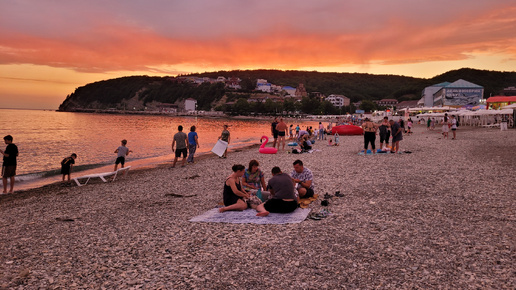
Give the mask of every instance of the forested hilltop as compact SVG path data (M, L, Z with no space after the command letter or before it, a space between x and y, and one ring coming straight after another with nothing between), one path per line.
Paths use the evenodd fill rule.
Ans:
M392 75L379 75L356 73L328 73L301 71L258 70L242 70L210 72L172 77L131 76L95 82L78 88L63 101L58 110L69 111L86 109L151 110L162 103L179 105L186 99L191 98L197 100L198 110L227 110L226 103L243 103L257 92L254 91L257 79L264 79L275 85L297 87L300 83L304 84L307 92L319 92L325 95L335 94L347 96L352 102L390 98L400 101L420 99L422 90L427 86L447 81L452 82L461 79L483 86L485 90L484 97L498 94L503 88L516 85L516 72L504 72L469 69L461 69L448 72L430 79L426 79ZM240 79L241 89L235 90L229 88L222 82L196 84L184 80L192 76L216 79L221 76L227 79L232 77ZM289 104L284 104L290 109L302 110L306 113L336 113L328 112L329 108L323 108L326 104L310 102L310 98L306 98L304 106L293 107ZM272 110L260 105L256 108L251 103L242 107L246 110L259 112ZM279 107L271 109L277 112L288 108Z

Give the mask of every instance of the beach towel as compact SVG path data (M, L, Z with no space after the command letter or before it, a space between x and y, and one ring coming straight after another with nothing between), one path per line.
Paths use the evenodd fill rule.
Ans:
M206 212L189 220L191 222L206 222L229 223L240 223L263 224L278 224L299 223L305 220L310 212L310 209L297 208L294 212L286 214L280 213L271 213L265 217L260 217L256 216L257 211L253 209L247 209L243 211L227 211L223 213L219 213L219 208L214 208Z
M308 198L304 198L300 199L299 204L300 207L303 208L307 208L309 204L318 199L318 194L314 194L312 197Z

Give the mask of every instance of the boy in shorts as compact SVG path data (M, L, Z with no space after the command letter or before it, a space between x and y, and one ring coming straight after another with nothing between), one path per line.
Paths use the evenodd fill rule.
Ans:
M113 152L118 154L115 163L114 171L117 171L118 165L119 164L121 164L121 168L123 168L125 164L125 157L131 152L133 152L126 147L127 141L125 139L121 141L121 146L120 146Z
M75 158L76 160L77 156L75 153L72 153L71 156L64 158L61 162L61 169L62 179L63 183L65 180L65 176L67 175L68 177L67 179L69 183L70 182L71 174L71 172L75 163Z
M4 137L4 141L7 146L4 152L0 148L0 152L3 156L2 174L3 186L4 190L3 191L4 194L7 194L7 189L8 177L10 180L10 189L9 193L13 193L16 172L17 162L16 158L18 155L18 147L13 143L13 138L10 134Z

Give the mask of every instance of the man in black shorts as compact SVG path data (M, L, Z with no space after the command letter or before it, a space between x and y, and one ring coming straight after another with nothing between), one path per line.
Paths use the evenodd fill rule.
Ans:
M298 204L298 199L295 193L294 183L291 178L288 174L282 173L279 167L274 167L272 170L273 177L269 180L268 187L270 191L271 195L270 199L264 203L258 205L256 209L258 212L257 216L267 216L270 212L277 213L288 213L292 212L297 208Z
M182 165L183 168L185 165L187 154L187 148L189 144L187 135L183 132L182 133L183 128L180 124L178 127L178 132L174 135L173 140L171 147L172 147L172 151L175 152L175 157L173 163L172 168L174 168L178 159L183 154ZM177 146L175 150L174 151L174 146L177 142Z

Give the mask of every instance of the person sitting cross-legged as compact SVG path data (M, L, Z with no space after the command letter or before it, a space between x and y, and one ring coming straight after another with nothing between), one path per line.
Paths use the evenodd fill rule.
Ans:
M292 179L288 174L282 173L280 167L274 167L272 170L273 177L269 180L268 187L271 194L271 198L265 202L257 206L256 210L258 211L257 216L267 216L270 212L275 213L289 213L294 211L298 205L298 197L297 197Z

